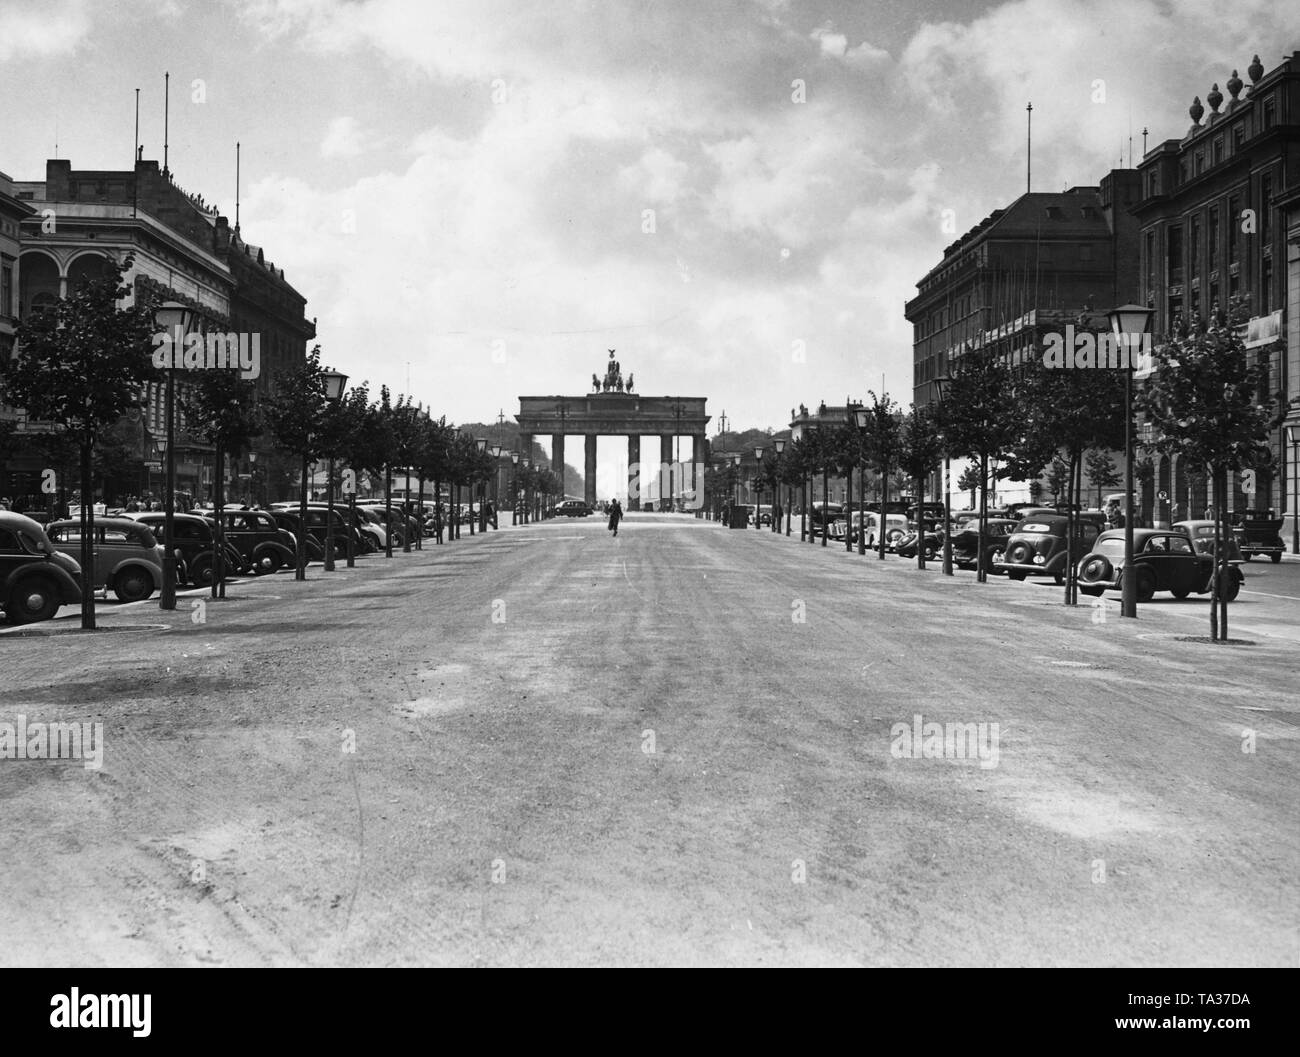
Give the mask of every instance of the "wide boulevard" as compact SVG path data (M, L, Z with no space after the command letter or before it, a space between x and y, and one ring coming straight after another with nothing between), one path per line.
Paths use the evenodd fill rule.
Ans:
M1231 609L1236 645L1209 645L1205 599L1144 605L1137 621L1120 620L1116 605L1063 607L1059 587L955 576L800 541L681 516L631 514L615 539L598 517L511 528L325 573L313 566L305 584L286 574L232 584L224 602L184 593L171 614L150 603L99 606L100 633L80 633L74 617L0 634L0 718L103 723L102 768L71 761L0 760L6 823L0 830L0 947L8 964L438 964L1295 965L1298 944L1300 645L1290 633L1300 592L1300 564L1247 565L1247 591ZM978 757L924 734L930 724L971 726Z

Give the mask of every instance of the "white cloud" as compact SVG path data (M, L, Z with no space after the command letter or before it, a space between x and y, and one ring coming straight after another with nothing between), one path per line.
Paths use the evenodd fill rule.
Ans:
M49 0L39 5L24 4L14 0L4 0L0 5L0 62L26 58L35 58L73 51L87 36L91 27L91 20L84 0Z
M355 157L376 149L381 143L380 137L374 132L361 128L353 117L345 115L334 118L330 123L320 147L321 156L328 158L342 158Z

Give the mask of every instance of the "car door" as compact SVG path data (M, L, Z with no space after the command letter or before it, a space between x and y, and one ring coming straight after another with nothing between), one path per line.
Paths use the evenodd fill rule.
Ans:
M1169 554L1167 560L1169 568L1170 590L1180 593L1189 593L1200 590L1202 583L1201 563L1190 541L1182 535L1171 535L1168 539Z
M1172 589L1171 576L1172 564L1170 558L1170 535L1157 535L1149 538L1143 548L1141 564L1149 568L1155 575L1155 589L1159 591Z
M19 567L30 563L31 559L20 545L17 534L6 527L0 527L0 585Z

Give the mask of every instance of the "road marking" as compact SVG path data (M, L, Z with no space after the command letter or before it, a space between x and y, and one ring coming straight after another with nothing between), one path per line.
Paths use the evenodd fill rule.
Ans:
M1263 597L1269 597L1278 599L1300 601L1300 597L1280 595L1262 592L1243 590L1238 593L1256 595Z

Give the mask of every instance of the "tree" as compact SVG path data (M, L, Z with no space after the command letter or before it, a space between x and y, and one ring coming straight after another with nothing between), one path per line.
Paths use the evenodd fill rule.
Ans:
M987 528L988 489L990 461L1003 458L1025 437L1016 376L1001 356L990 347L967 352L956 364L940 410L942 431L950 454L971 457L977 461L976 480L980 491L979 504L977 581L987 581L987 570L984 557Z
M1047 483L1053 497L1054 506L1062 501L1060 497L1067 493L1070 476L1070 470L1068 466L1058 455L1052 459L1047 476Z
M92 455L102 435L130 409L141 405L147 384L159 375L152 361L154 304L141 297L129 308L120 304L132 291L125 278L135 261L129 254L122 263L107 265L103 274L78 285L68 296L29 314L17 327L15 352L10 362L0 365L0 396L6 404L24 409L31 418L61 425L79 452L81 493L82 627L89 630L95 627L94 596Z
M957 485L959 491L969 491L971 495L970 506L971 511L977 509L978 502L977 497L978 490L983 486L980 475L978 464L969 462L958 478Z
M301 528L297 546L295 580L305 580L308 488L308 465L317 456L327 404L323 373L320 363L320 346L316 345L301 365L278 374L265 409L267 424L280 445L298 455L300 459L300 493L299 497Z
M1097 506L1102 507L1104 490L1120 485L1124 478L1118 471L1114 461L1107 450L1100 448L1094 448L1085 455L1085 465L1091 485L1097 488L1098 501Z
M902 435L901 428L901 410L887 393L879 396L870 390L871 402L868 406L868 424L863 438L867 459L881 476L881 487L878 550L878 558L883 560L885 555L886 537L885 529L889 490L889 476L898 463L901 452ZM861 531L866 532L863 524Z
M918 536L917 568L925 569L924 538L925 527L924 518L925 482L943 455L943 443L939 430L938 405L923 405L912 409L903 422L899 455L899 467L915 481L916 520Z
M1215 311L1208 320L1190 326L1179 321L1169 341L1154 348L1155 369L1137 400L1140 407L1159 432L1153 446L1163 454L1179 454L1193 466L1205 465L1210 468L1215 528L1215 570L1212 587L1211 641L1228 639L1227 602L1222 590L1229 587L1226 543L1223 539L1228 472L1263 465L1268 461L1268 427L1271 405L1257 401L1265 386L1264 368L1250 362L1240 336L1222 311Z
M214 506L217 542L211 590L213 598L225 596L224 532L221 511L225 502L224 491L225 461L228 456L235 460L251 445L251 439L261 430L261 417L256 404L256 385L250 380L242 379L236 370L206 370L196 373L181 404L195 430L215 447Z
M368 439L366 421L369 405L368 383L353 387L336 402L329 403L325 409L317 439L320 457L330 461L344 460L354 475L354 489L356 485L355 475L367 464L364 447ZM356 524L349 524L347 530L349 564L353 564ZM327 489L327 497L332 497L335 481L331 471Z

